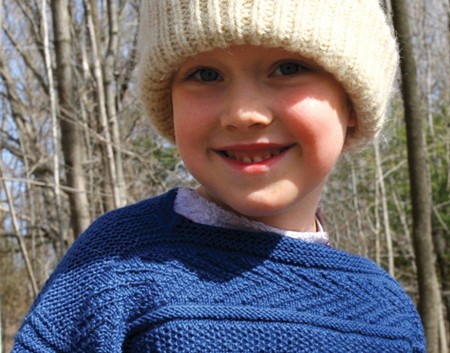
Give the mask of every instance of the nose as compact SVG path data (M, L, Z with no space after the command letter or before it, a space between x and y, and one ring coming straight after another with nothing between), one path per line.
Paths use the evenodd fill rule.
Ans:
M243 131L263 128L271 124L273 120L273 115L263 91L254 84L244 84L242 85L236 85L229 89L221 118L221 123L223 127L229 130L241 130Z

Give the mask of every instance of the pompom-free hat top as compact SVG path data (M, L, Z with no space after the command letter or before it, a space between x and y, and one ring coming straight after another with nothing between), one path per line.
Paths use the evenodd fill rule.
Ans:
M307 59L312 60L334 76L344 87L352 103L358 122L356 127L349 130L344 148L349 149L366 143L374 138L382 128L393 91L399 56L395 39L384 12L378 0L142 0L140 12L140 28L138 40L139 61L137 71L139 92L145 110L160 134L171 142L175 143L173 124L170 87L172 76L182 62L192 56L218 48L247 44L268 47L280 47L300 54Z

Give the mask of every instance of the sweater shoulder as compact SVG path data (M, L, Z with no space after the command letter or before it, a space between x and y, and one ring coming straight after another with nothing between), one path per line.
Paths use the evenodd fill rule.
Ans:
M58 290L61 285L82 286L89 286L89 288L101 288L104 283L108 281L107 276L123 263L127 263L133 255L132 253L148 239L152 239L155 235L163 232L164 228L168 228L177 216L173 211L173 200L177 191L173 190L165 194L111 211L101 216L88 227L73 244L48 280L41 293L43 296L47 291ZM79 294L88 293L84 291Z
M176 215L173 210L173 202L176 194L176 190L172 190L159 196L147 199L106 213L93 222L89 228L83 233L80 236L67 253L66 258L70 259L73 252L83 252L90 249L94 249L98 253L103 253L112 255L121 253L137 242L142 235L161 231L161 229L169 227L173 222Z
M126 278L116 275L119 268L127 266L132 259L132 252L139 246L142 238L150 238L164 227L169 227L175 216L173 209L173 200L176 194L176 189L165 194L139 202L135 204L111 211L98 218L74 243L45 284L29 313L25 318L16 338L17 351L27 351L24 347L37 351L78 351L77 344L84 341L92 328L101 323L103 329L99 327L97 343L101 339L102 331L109 325L108 331L117 333L115 339L120 340L126 307L117 307L113 305L126 291ZM115 342L114 347L119 347L120 343Z

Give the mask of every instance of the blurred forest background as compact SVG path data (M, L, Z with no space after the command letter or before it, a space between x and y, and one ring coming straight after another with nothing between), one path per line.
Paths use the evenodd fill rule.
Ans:
M10 352L14 335L37 293L65 252L82 230L103 212L158 194L177 185L195 185L180 161L176 150L158 137L141 111L134 87L133 69L136 59L136 34L138 26L138 0L0 0L0 340L0 351ZM321 208L334 246L371 258L396 277L417 304L419 297L416 252L412 234L413 221L408 168L404 114L402 96L397 94L392 117L382 138L359 154L346 154L330 178ZM432 235L442 310L438 316L440 336L448 335L450 323L450 81L450 4L448 0L407 0L409 22L418 83L417 90L426 141L426 153L431 183ZM441 352L447 352L441 343Z

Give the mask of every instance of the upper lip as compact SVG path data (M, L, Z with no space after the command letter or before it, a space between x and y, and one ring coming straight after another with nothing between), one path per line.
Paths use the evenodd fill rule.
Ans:
M292 144L268 143L254 143L250 144L241 144L225 146L215 149L216 152L228 158L246 163L255 163L263 161L271 158L285 151L294 145Z

